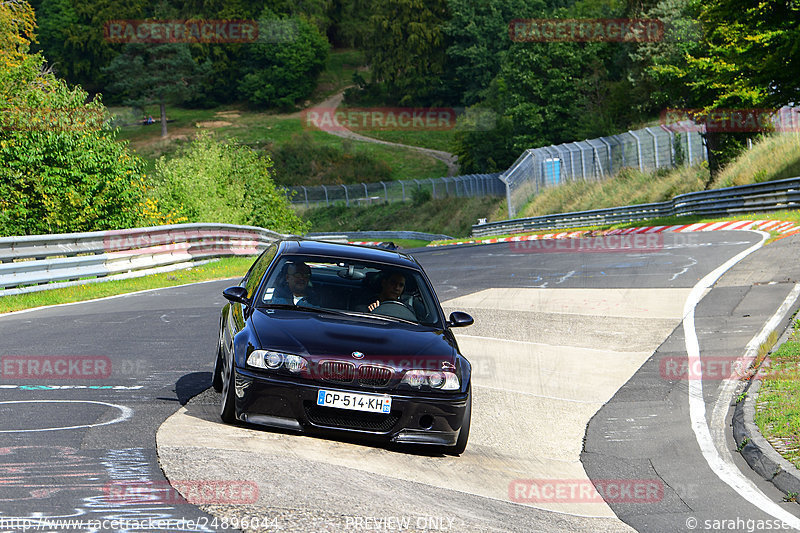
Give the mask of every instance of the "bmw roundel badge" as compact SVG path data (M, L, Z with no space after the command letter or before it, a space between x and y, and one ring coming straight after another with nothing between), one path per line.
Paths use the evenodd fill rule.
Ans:
M350 355L356 359L362 359L364 356L363 352L355 351Z

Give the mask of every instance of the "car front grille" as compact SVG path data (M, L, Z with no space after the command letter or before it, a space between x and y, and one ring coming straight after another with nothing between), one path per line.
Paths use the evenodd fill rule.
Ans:
M307 419L315 425L334 428L347 429L385 433L391 430L399 420L399 416L393 412L389 414L358 412L326 407L321 407L306 403L304 405Z
M387 367L368 365L364 365L358 368L358 383L361 385L375 387L386 387L389 383L393 374L393 370Z
M319 364L319 374L321 379L327 381L341 383L351 383L355 377L355 365L349 362L333 361L326 361Z

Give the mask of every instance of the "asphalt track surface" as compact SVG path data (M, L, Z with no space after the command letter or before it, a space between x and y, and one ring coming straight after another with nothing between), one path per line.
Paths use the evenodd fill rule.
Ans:
M555 345L555 339L572 348L614 345L619 352L644 353L643 347L659 348L654 356L645 358L591 416L584 442L574 444L586 474L593 480L658 480L665 485L663 497L634 503L605 503L614 513L574 511L576 502L545 505L486 496L448 484L448 478L469 479L471 472L458 471L460 459L478 475L483 457L471 464L470 451L484 452L483 443L493 434L511 435L528 458L546 455L558 421L543 420L536 432L515 434L513 424L475 428L467 452L458 460L412 451L366 448L364 456L406 465L417 461L434 470L438 461L448 466L437 471L440 484L414 481L414 472L390 475L290 454L284 457L282 476L270 471L281 488L291 487L294 500L276 505L262 485L255 511L271 518L262 530L355 530L358 516L363 530L377 530L378 518L429 517L417 530L481 531L563 531L586 530L688 531L686 519L696 517L701 531L706 519L741 519L743 528L716 528L747 531L746 519L772 519L719 479L701 453L689 423L687 382L659 376L659 355L685 356L682 327L673 315L637 320L637 298L666 289L683 296L705 275L762 239L754 232L717 232L666 236L658 249L640 253L529 253L506 244L420 250L414 253L431 277L442 302L472 303L477 323L463 331L462 350L491 339ZM2 519L72 517L86 520L168 518L185 521L182 527L164 527L157 530L231 530L212 521L228 510L188 504L171 490L154 499L114 498L119 489L147 483L158 488L165 482L155 432L173 413L208 386L222 289L231 283L222 281L157 291L0 317L0 356L16 361L41 357L88 357L101 368L65 377L32 379L17 366L2 367L0 490L0 531L17 531ZM789 237L756 252L731 269L696 308L697 334L703 354L739 355L779 306L798 279L797 237ZM173 479L256 479L260 470L271 468L253 449L243 451L206 449L183 457L179 448L166 449ZM544 288L550 294L582 294L584 300L549 298L546 307L515 308L487 307L491 301ZM244 432L256 432L256 438L293 442L300 436L216 423L245 442ZM313 439L320 452L363 450L357 443ZM715 406L719 387L707 385L703 390L705 404ZM213 396L206 392L195 400L198 411L213 411L216 406L201 399ZM755 481L770 501L781 502L780 494ZM602 298L591 296L571 291L612 291ZM648 324L665 333L660 340L648 332ZM796 504L777 504L797 515ZM488 289L509 289L510 293L483 293ZM748 467L738 461L739 470L751 478ZM619 325L633 323L637 335ZM497 422L515 415L499 412ZM518 479L532 477L522 467ZM245 468L238 478L229 471Z

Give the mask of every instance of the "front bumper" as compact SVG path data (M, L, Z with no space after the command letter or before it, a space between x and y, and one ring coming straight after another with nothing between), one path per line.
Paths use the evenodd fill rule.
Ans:
M466 393L457 393L445 395L413 394L393 391L359 389L324 383L300 382L278 376L268 376L235 367L236 418L244 422L313 434L332 435L354 434L379 441L400 443L451 446L456 443L465 413L468 398ZM389 394L392 399L392 409L390 414L372 413L317 406L316 401L319 389L337 390L367 394Z

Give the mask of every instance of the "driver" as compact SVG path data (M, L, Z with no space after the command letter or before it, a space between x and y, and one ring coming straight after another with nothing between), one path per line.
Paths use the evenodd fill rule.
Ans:
M368 310L371 312L379 306L383 301L399 301L404 291L406 282L405 277L402 273L394 271L381 278L381 289L377 300L367 306Z

